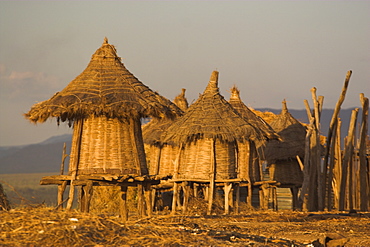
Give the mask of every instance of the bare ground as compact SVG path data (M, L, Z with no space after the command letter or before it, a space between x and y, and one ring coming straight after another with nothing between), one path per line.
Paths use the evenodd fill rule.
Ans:
M318 213L306 213L287 210L281 211L245 211L237 215L214 215L210 216L200 215L196 212L188 212L187 216L170 216L167 211L156 214L150 218L137 219L134 215L130 217L129 221L123 222L117 215L101 214L86 214L75 211L57 211L52 208L43 207L14 209L8 212L0 210L0 246L323 246L324 242L328 246L370 246L370 213L362 213L350 214L342 212Z

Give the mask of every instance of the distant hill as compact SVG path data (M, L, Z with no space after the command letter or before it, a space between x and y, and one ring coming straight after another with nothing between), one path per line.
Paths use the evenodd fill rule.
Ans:
M40 143L22 146L0 147L0 174L25 173L41 173L50 172L58 174L60 170L62 152L64 141L67 145L67 153L70 154L71 140L71 135L65 134L67 135L54 136ZM328 130L333 111L332 109L323 109L321 120L322 134L325 136ZM342 120L342 137L347 135L348 128L352 109L341 109L340 116ZM297 119L305 123L308 123L306 110L289 110L292 115ZM275 109L264 108L262 109L255 109L261 111L269 111L279 115L281 110ZM359 113L358 121L361 121L361 110ZM69 161L67 158L66 163L66 168Z

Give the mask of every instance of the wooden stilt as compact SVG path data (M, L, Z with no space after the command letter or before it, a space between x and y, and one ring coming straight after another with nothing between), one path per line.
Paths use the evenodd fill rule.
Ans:
M230 200L229 195L230 197L230 192L232 188L232 183L225 183L224 186L224 191L225 203L224 208L225 206L225 214L229 214Z
M144 196L145 198L146 214L149 218L150 217L152 216L153 206L152 208L153 203L152 202L153 200L152 195L151 184L149 183L145 183L144 188Z
M215 177L215 143L214 139L212 139L211 148L211 153L210 172L210 178L209 191L208 204L207 215L210 215L212 210L213 201L214 197Z
M74 164L72 164L73 169L72 172L72 177L70 182L70 186L69 197L66 208L67 210L71 210L74 198L75 190L74 180L76 179L77 175L80 157L81 145L82 136L83 126L83 121L81 118L80 120L76 120L76 126L78 135L76 141L76 143L74 143L76 152L76 156L74 160Z
M299 206L298 203L298 187L294 186L290 188L292 195L292 208L293 210L297 210Z
M273 206L273 210L276 211L278 210L277 193L277 189L276 186L273 186L271 187L272 191Z
M237 183L235 185L235 191L236 195L235 202L235 213L238 214L239 214L240 210L240 185L241 184Z
M92 181L88 181L86 185L82 186L81 191L81 193L82 195L80 204L81 212L85 212L88 213L90 208L90 203L92 195L93 189L93 183Z
M183 215L185 215L187 211L188 204L190 193L190 189L189 182L182 182L183 194L183 200L182 211Z
M63 208L63 201L64 203L63 198L64 192L66 188L67 184L68 181L63 181L61 185L58 185L58 193L57 204L58 202L57 210L62 210Z
M144 217L146 215L145 212L145 201L144 196L143 185L142 183L138 183L137 186L138 205L138 213L139 217Z
M129 220L128 219L128 215L127 200L127 186L121 186L121 199L120 214L121 218L125 221Z
M360 210L363 211L369 211L369 182L367 177L370 173L367 167L366 154L366 142L368 130L368 119L369 103L369 99L363 96L365 95L360 93L360 100L362 104L362 118L360 134L359 155L359 173L360 179L359 177Z
M178 193L178 183L176 182L174 182L173 189L172 205L172 209L171 214L174 215L176 214L177 205Z

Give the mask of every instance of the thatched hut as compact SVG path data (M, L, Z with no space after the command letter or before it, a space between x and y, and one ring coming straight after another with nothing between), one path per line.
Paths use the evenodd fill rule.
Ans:
M209 203L208 213L210 213L212 205L215 183L221 183L227 187L228 191L225 190L225 195L229 194L232 182L243 181L239 176L241 170L238 152L238 143L242 143L252 141L257 143L264 138L254 127L247 123L231 105L220 95L218 85L218 72L214 71L211 76L209 83L203 94L199 97L197 101L190 106L183 116L177 119L168 128L164 140L167 144L180 146L175 162L174 185L174 196L172 209L174 213L176 209L177 183L185 182L204 183L209 185L209 191L208 195ZM225 211L228 211L228 205L225 199ZM184 200L186 209L186 195ZM224 197L228 200L228 195Z
M269 166L270 179L275 180L280 183L282 187L287 187L292 189L293 195L293 207L295 207L296 202L297 188L302 186L303 178L303 174L297 159L297 155L302 161L304 157L306 128L296 119L290 114L287 108L285 99L282 103L282 111L270 125L279 135L282 140L280 141L274 141L268 142L265 151L265 156Z
M63 89L48 100L35 104L25 116L32 122L45 122L48 118L55 117L58 123L62 121L73 125L73 134L69 168L69 173L75 180L78 175L108 174L121 177L121 181L125 181L122 177L134 176L141 177L148 175L140 122L141 118L151 116L160 118L165 117L173 118L182 111L170 101L151 90L126 69L117 54L114 46L105 38L104 43L92 56L91 60L86 69Z
M169 145L163 142L163 134L167 129L171 125L175 119L171 119L167 118L163 119L153 118L151 121L143 126L143 135L144 145L148 155L147 159L149 168L149 174L154 175L168 176L172 176L174 172L174 162L176 158L178 151L178 147ZM183 88L181 93L175 97L174 102L184 113L188 108L188 103L185 94L186 89Z
M243 118L247 122L254 127L257 132L267 140L277 140L280 138L277 134L268 123L258 116L246 106L243 102L240 97L240 92L235 85L231 90L231 94L229 102L237 111ZM247 159L242 163L250 163L251 166L247 169L241 170L241 173L250 173L250 175L252 182L260 181L262 177L262 171L260 163L264 158L264 147L266 142L260 143L256 143L261 145L256 147L254 142L249 141L247 144L240 147L238 151L245 155L241 156ZM253 162L248 162L248 160L253 160ZM249 157L250 154L253 157Z

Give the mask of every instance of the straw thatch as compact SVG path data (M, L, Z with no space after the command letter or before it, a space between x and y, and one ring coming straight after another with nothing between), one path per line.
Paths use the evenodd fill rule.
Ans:
M225 100L223 96L219 94L218 81L218 72L214 71L211 76L210 81L204 92L195 103L193 103L182 117L177 119L168 129L164 141L167 142L176 143L177 145L184 144L204 138L215 139L228 142L250 140L259 141L265 139L252 125L248 124L230 104Z
M178 95L175 98L173 102L183 111L185 112L188 108L189 107L188 102L185 96L185 93L186 89L184 88L182 88L182 92Z
M260 135L264 136L268 139L278 139L279 137L269 124L260 117L258 116L247 107L243 102L240 97L240 92L235 85L231 90L231 94L229 102L238 112L244 119L246 121L256 128L256 132L257 130L260 134Z
M297 160L295 156L299 156L303 160L304 156L305 142L306 128L288 112L285 99L282 103L283 105L281 113L277 117L271 124L271 127L279 134L282 139L281 141L274 140L267 143L265 150L265 155L266 159L269 164L270 178L280 182L283 184L290 184L301 185L303 179L303 175Z
M176 158L179 149L177 146L173 146L163 143L163 134L167 129L173 122L174 120L166 118L167 119L162 119L154 118L148 123L143 126L143 137L145 149L147 157L147 161L149 169L149 174L154 175L161 175L165 176L169 175L173 175L174 169L174 162ZM186 89L183 88L181 93L175 97L174 102L181 110L186 111L188 107L188 103L185 94Z
M164 142L176 145L182 147L178 154L178 165L175 169L176 178L181 179L210 179L210 164L215 163L215 179L232 179L237 178L239 172L238 169L242 169L245 165L241 159L242 156L237 146L241 147L247 143L252 143L264 140L265 136L261 132L245 121L233 107L220 95L218 87L218 72L214 71L211 76L210 82L204 92L195 103L190 106L183 116L177 119L168 128L164 138ZM249 155L245 155L249 162Z
M179 112L179 109L171 102L157 93L151 90L141 82L131 73L126 68L121 62L121 58L117 56L115 46L108 44L108 40L105 38L103 45L93 54L90 62L86 69L69 84L68 86L48 100L35 104L25 116L32 122L44 122L51 117L56 117L60 121L72 121L93 115L98 116L105 116L109 118L139 118L149 116L161 117L165 116L172 117Z
M266 160L270 161L286 159L295 159L297 155L303 158L304 154L306 128L297 120L288 112L285 99L282 103L282 110L275 120L270 125L279 135L282 139L282 141L272 141L267 144L265 151Z

